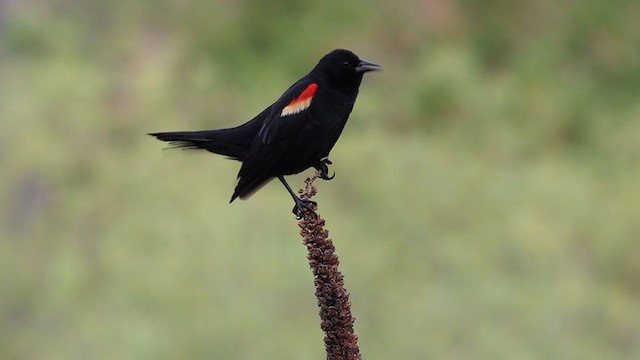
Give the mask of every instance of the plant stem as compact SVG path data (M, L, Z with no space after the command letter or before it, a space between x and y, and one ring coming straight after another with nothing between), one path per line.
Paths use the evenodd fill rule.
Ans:
M358 345L358 338L354 331L353 325L355 320L351 313L349 295L344 286L344 279L342 273L338 270L339 260L332 241L328 236L329 232L324 229L325 221L319 215L316 217L306 211L299 223L301 229L300 233L303 238L303 243L307 247L309 264L314 276L314 283L316 290L316 295L320 309L321 327L325 334L324 340L327 360L355 360L362 359ZM313 182L318 178L318 173L314 176L305 180L305 188L299 191L302 199L309 199L317 193L317 189L313 186Z

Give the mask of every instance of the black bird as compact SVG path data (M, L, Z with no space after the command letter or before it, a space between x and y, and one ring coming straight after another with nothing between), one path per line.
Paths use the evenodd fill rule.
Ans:
M231 203L238 197L245 200L276 176L286 188L295 202L293 211L299 218L305 209L313 212L310 201L300 199L289 186L283 176L299 173L312 166L321 172L321 178L329 180L328 165L333 164L326 158L338 139L353 108L364 73L382 68L378 65L361 59L349 50L337 49L325 55L311 71L295 83L274 103L248 122L236 127L224 129L199 131L149 133L157 138L179 148L202 149L234 159L242 162L237 185L231 199Z

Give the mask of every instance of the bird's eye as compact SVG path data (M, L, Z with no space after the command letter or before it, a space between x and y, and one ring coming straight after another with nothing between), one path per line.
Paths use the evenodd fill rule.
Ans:
M344 61L342 64L343 67L348 67L350 65L348 61Z

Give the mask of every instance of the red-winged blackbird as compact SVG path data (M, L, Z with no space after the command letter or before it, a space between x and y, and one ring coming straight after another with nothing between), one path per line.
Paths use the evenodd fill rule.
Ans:
M238 197L246 199L275 177L279 179L296 202L293 211L299 217L304 209L313 212L309 201L301 200L292 190L285 180L284 175L297 174L312 166L320 171L323 179L332 179L328 175L328 166L331 162L327 157L340 135L353 108L364 72L382 69L379 65L363 60L348 50L337 49L324 56L310 72L295 83L274 103L251 120L237 127L217 130L154 133L148 134L179 148L202 149L234 159L242 162L237 185L231 198L231 202Z

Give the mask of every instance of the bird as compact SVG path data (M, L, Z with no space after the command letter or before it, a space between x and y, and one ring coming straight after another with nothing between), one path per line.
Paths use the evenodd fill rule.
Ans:
M323 56L311 71L293 84L272 104L246 123L235 127L200 131L156 132L148 134L162 141L169 142L171 148L200 149L242 162L237 178L237 183L229 203L238 198L245 200L276 177L283 184L295 203L292 211L299 220L307 210L317 216L314 211L315 202L299 198L285 180L285 176L300 173L313 166L319 173L319 177L330 181L335 175L329 176L328 165L333 164L327 157L340 136L353 109L364 74L383 69L380 65L360 58L351 51L343 49L336 49Z

